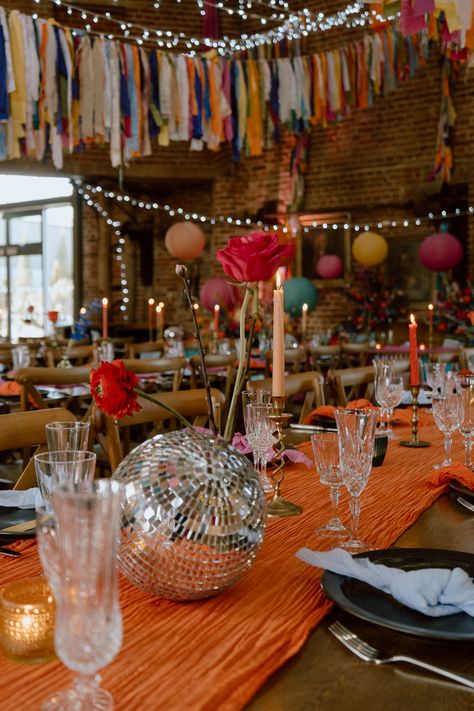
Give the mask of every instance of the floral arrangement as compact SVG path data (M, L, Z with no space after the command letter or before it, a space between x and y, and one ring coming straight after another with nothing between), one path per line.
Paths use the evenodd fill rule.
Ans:
M224 440L230 443L233 433L238 401L244 384L250 357L250 349L259 312L258 295L258 282L271 279L280 265L288 261L294 253L294 246L290 244L279 244L277 235L259 232L246 235L230 238L226 247L217 251L217 257L227 275L233 279L235 284L245 289L239 322L241 347L239 357L238 367L224 434ZM131 415L139 410L138 396L151 401L167 410L185 426L192 429L192 425L173 408L138 388L138 377L126 369L122 360L115 360L111 363L102 362L99 367L91 372L91 391L96 404L106 413L119 419ZM187 269L184 265L176 265L176 272L183 282L185 295L191 311L207 396L209 419L212 433L216 436L217 430L214 418L210 387L206 372L203 347L198 323L190 291ZM246 338L246 317L250 306L251 324Z
M438 295L437 297L433 320L436 330L440 332L453 335L457 337L462 337L468 341L474 339L474 295L470 280L462 289L457 282L447 283L439 283Z
M388 285L383 274L372 270L364 270L361 276L361 281L360 285L345 292L352 309L347 319L340 325L340 329L350 333L369 333L379 328L385 328L400 319L407 318L408 310L408 300L401 285Z
M224 271L234 282L238 286L245 288L244 296L241 308L239 324L240 340L240 350L238 366L235 382L224 433L224 441L230 442L233 432L239 398L244 385L250 357L251 347L255 331L255 327L259 314L258 291L258 282L270 280L282 264L287 263L294 253L294 244L280 244L277 235L263 232L255 232L247 235L230 238L225 248L217 251L216 256ZM246 318L249 305L251 313L251 326L246 336Z

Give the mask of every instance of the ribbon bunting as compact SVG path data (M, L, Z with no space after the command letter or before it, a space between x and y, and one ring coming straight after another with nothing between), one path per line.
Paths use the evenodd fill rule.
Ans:
M166 147L171 141L189 141L191 150L218 150L222 142L230 142L235 161L246 155L257 156L279 139L283 125L294 134L309 132L311 126L339 120L355 109L371 106L377 97L386 95L424 63L428 53L428 31L405 38L390 25L381 26L358 42L325 52L304 56L263 59L258 56L244 58L222 57L213 52L200 56L168 53L68 29L52 21L0 9L0 161L25 156L42 161L49 152L57 169L63 168L63 155L93 144L109 144L111 166L117 167L133 159L151 155L153 142Z

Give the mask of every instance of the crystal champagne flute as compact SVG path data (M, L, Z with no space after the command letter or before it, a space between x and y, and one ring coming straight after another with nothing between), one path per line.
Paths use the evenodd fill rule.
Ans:
M445 456L442 462L433 466L436 469L452 464L451 456L452 438L453 434L458 428L457 396L455 393L446 391L443 397L434 398L432 402L432 409L434 420L437 426L444 435L444 446Z
M472 446L474 435L474 375L467 375L455 374L455 383L457 395L457 405L458 425L464 440L465 454L465 463L467 467L473 469L472 454Z
M267 463L267 454L275 439L273 434L274 428L269 416L273 413L273 406L269 403L263 403L259 404L247 404L246 409L246 435L250 446L253 452L255 466L265 492L273 492L273 486L266 473Z
M352 537L340 543L340 547L353 551L371 550L371 545L363 541L359 537L360 497L368 481L371 472L377 420L379 413L378 409L369 409L353 410L337 408L335 412L338 434L341 472L344 483L350 495L350 504L352 519Z
M336 432L326 432L322 431L316 433L311 436L311 441L316 469L321 483L329 486L332 511L332 515L327 523L315 529L315 533L319 536L326 537L333 537L338 540L350 536L350 531L345 527L340 518L338 512L339 496L339 490L343 485L343 481L340 466L339 457L338 436Z
M112 695L100 687L100 677L96 672L111 662L121 648L122 640L122 620L118 596L117 573L117 555L123 486L119 481L102 480L95 482L65 483L58 486L51 495L58 528L58 544L60 575L54 579L52 588L56 604L55 648L58 657L67 667L77 673L71 688L55 693L41 705L42 711L108 711L113 708Z

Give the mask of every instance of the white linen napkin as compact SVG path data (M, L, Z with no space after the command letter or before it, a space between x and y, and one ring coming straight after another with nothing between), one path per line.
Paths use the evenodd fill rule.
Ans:
M0 490L0 506L9 507L14 507L24 509L34 509L38 506L42 506L43 500L38 487L25 490Z
M408 571L373 563L365 558L354 558L345 550L336 548L328 552L318 552L303 548L296 553L296 557L309 564L318 567L365 582L391 595L401 603L428 616L437 617L464 612L474 617L474 582L462 568L446 569L431 568Z

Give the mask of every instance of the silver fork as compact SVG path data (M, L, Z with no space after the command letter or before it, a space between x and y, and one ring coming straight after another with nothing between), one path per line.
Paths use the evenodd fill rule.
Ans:
M390 656L383 652L376 649L358 637L339 622L335 622L329 626L329 631L345 646L356 655L365 661L374 663L378 665L389 663L395 663L402 662L414 665L435 673L468 687L474 690L474 679L458 675L451 672L405 655L398 655Z

